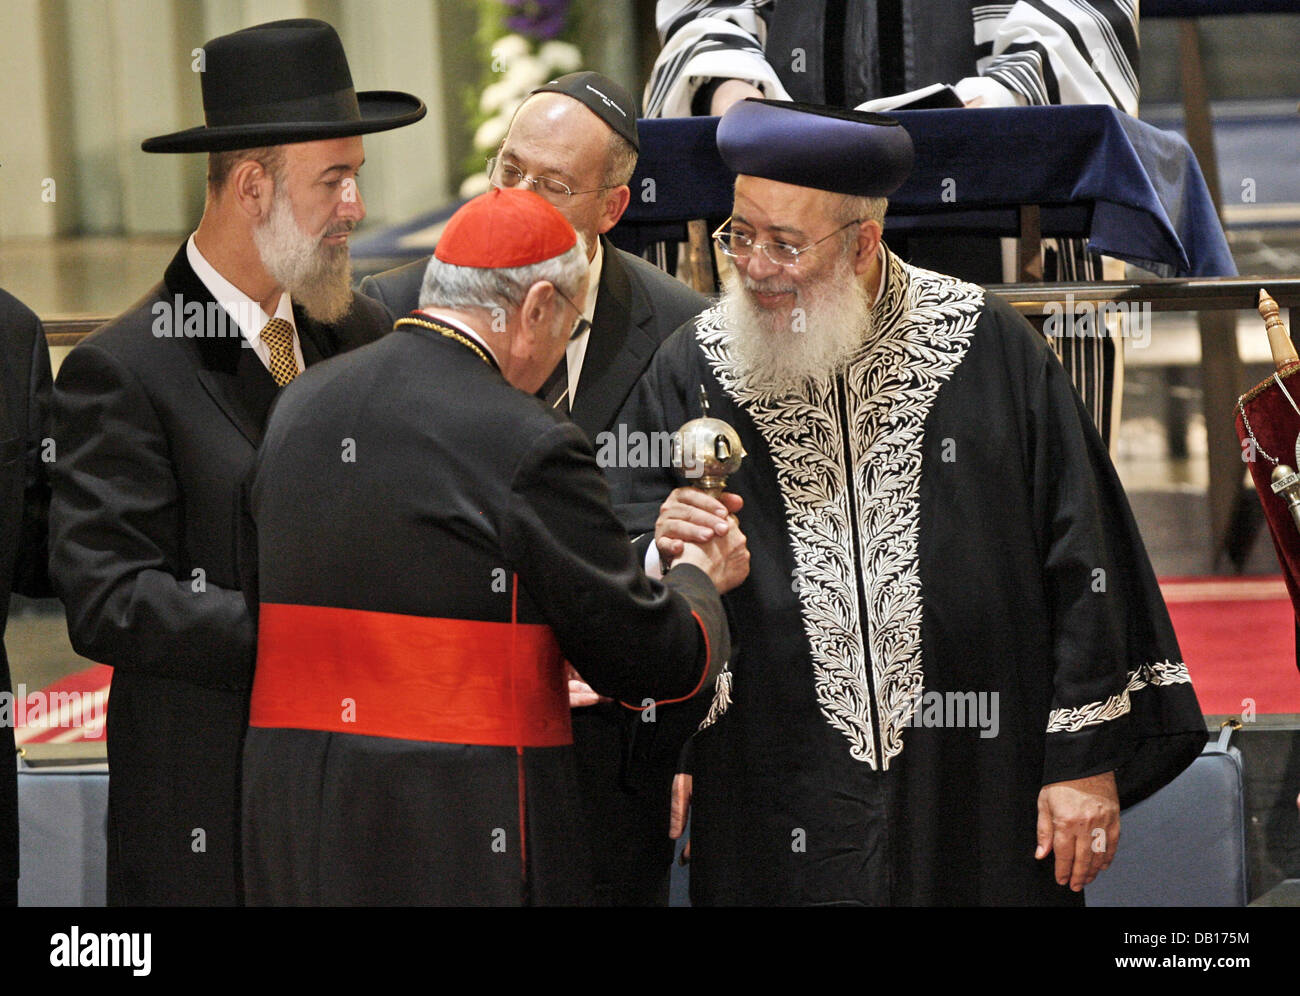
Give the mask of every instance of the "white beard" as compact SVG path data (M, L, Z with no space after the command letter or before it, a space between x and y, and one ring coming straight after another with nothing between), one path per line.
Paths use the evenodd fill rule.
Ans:
M352 305L350 252L348 245L334 246L322 244L323 236L353 229L352 222L339 222L317 237L303 233L297 224L289 197L277 190L267 220L253 231L254 241L264 267L272 277L313 320L329 325L342 318Z
M872 338L874 323L870 296L845 256L833 271L815 283L799 287L780 276L757 282L741 277L735 267L728 267L723 277L725 291L722 300L731 332L729 346L741 372L756 390L787 394L805 381L826 379L843 369L864 342ZM757 289L765 292L796 288L796 302L789 315L765 310L757 305L749 291Z

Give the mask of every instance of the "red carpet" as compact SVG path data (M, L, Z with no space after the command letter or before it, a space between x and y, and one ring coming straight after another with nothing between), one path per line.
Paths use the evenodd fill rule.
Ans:
M112 669L103 665L94 665L66 677L38 691L25 690L21 685L15 691L15 736L17 745L40 743L67 743L86 740L103 740L106 734L104 726Z
M1300 673L1297 669L1294 639L1294 616L1281 575L1256 577L1165 578L1159 582L1203 711L1212 715L1239 715L1253 707L1255 713L1300 713Z

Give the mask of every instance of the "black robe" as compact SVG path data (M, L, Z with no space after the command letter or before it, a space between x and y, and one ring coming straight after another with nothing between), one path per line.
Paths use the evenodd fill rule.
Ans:
M401 322L391 335L343 359L306 372L284 391L269 422L249 495L250 521L243 531L243 590L258 603L258 650L244 758L244 860L248 904L576 904L591 901L590 856L584 841L562 658L567 658L598 691L638 706L647 698L669 700L705 691L729 651L721 603L707 575L691 566L673 571L667 585L645 578L609 503L607 488L582 430L507 383L485 350L462 335Z
M1046 342L1006 305L970 284L907 266L889 253L873 331L843 373L782 398L755 391L738 372L728 350L723 311L715 306L664 344L623 416L630 430L671 431L698 414L702 384L714 415L735 425L749 455L727 486L746 500L740 518L753 555L750 578L726 598L736 647L708 717L693 740L692 899L702 903L799 903L1029 904L1078 902L1081 897L1054 883L1053 858L1035 862L1036 799L1045 784L1116 770L1122 805L1132 804L1175 777L1204 745L1205 727L1141 539L1107 453ZM651 529L658 505L677 480L671 468L607 469L619 509L633 533Z

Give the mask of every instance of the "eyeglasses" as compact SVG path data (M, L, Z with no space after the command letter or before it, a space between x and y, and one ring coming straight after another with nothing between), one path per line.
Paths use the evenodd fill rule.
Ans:
M530 177L514 165L502 161L494 155L486 160L488 178L494 187L513 188L526 183L538 194L550 201L562 203L575 196L588 193L611 189L618 185L607 185L580 191L573 191L567 184L553 178L542 176Z
M824 237L802 247L795 247L782 242L754 242L752 237L726 228L732 222L730 217L714 232L712 237L719 250L728 256L740 259L749 259L756 250L761 250L766 258L772 263L785 267L791 267L796 265L801 255L847 228L861 223L862 219L856 219L846 223Z
M591 329L591 324L568 296L552 285L556 293L574 309L577 315L577 319L571 332L569 338L570 342L576 339Z

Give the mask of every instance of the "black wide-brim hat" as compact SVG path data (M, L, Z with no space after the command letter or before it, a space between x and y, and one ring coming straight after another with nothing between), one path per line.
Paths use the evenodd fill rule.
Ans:
M142 150L160 153L213 152L323 140L378 132L412 124L426 115L425 103L413 95L394 91L355 91L342 43L331 24L311 19L292 19L261 24L213 39L203 48L201 82L206 125L144 140Z

